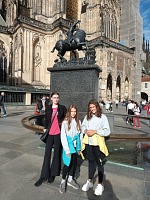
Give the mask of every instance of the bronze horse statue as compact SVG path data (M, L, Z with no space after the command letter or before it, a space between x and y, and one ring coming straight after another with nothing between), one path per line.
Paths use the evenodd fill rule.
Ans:
M78 28L77 25L80 21L78 20L73 23L73 24L69 29L67 33L68 38L64 40L58 40L55 45L52 51L50 52L54 52L55 50L55 48L58 52L57 56L59 57L61 61L65 58L62 57L65 55L66 51L72 51L74 54L76 58L76 55L75 50L87 50L87 44L85 40L86 35L85 31Z

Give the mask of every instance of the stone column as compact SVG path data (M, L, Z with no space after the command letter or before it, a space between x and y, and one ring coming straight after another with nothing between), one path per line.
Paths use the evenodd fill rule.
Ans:
M25 98L25 105L31 105L31 93L27 92Z
M27 38L26 31L25 29L23 36L24 37L23 42L23 46L24 44L23 49L23 71L26 71L27 66L26 63L26 55L27 53L26 48Z
M41 3L42 7L42 13L41 14L45 16L46 12L46 4L45 0L42 0L42 5Z
M124 82L121 82L121 102L124 100L125 92L124 90L125 84Z
M26 31L26 42L27 40L26 45L26 51L25 49L26 53L26 69L28 72L30 68L29 61L29 55L30 57L29 52L29 47L30 49L29 42L29 31Z
M116 80L114 78L112 81L112 100L116 100Z
M60 3L61 3L60 8L61 13L65 13L65 0L61 0Z

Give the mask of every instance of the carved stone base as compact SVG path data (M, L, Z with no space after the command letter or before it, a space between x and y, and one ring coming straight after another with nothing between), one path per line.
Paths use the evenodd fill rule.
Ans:
M92 99L97 99L98 101L98 94L99 74L102 70L101 69L98 65L75 65L75 64L69 67L68 64L65 68L65 66L61 67L61 66L50 68L47 70L51 72L51 84L50 82L51 88L50 87L51 94L53 91L57 91L60 95L60 103L66 106L67 107L71 105L71 104L75 104L78 108L80 115L80 119L82 119L85 115L87 111L87 106L88 102Z

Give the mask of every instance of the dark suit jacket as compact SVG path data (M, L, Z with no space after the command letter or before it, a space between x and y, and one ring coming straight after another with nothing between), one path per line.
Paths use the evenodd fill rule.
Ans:
M47 129L48 128L50 124L50 120L52 116L52 104L51 104L47 106L46 109L45 113L44 128ZM58 116L58 121L61 127L61 124L65 117L67 110L65 106L58 104L58 114L57 118Z

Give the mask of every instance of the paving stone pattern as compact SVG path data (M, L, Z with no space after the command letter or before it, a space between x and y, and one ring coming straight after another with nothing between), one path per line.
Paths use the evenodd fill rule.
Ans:
M143 170L137 169L116 165L108 162L105 167L105 174L104 185L105 189L102 196L98 197L94 196L93 188L86 192L82 192L80 187L79 191L68 187L66 194L60 194L59 189L59 185L61 180L61 176L57 177L53 184L44 183L38 188L34 186L35 181L39 178L41 168L43 160L44 148L39 148L42 144L38 136L33 132L29 130L24 128L21 124L21 119L34 113L31 111L25 111L18 115L17 116L17 112L4 118L0 118L0 200L51 200L49 199L58 200L86 200L84 199L95 200L99 199L104 200L150 200L150 170L149 166L145 166ZM114 128L115 132L122 133L122 132L127 134L129 131L133 133L139 130L132 130L132 128L127 126L122 118L118 117L119 118L115 117L115 124ZM78 183L82 186L86 182L88 171L87 165L87 161L85 161L82 166L80 175L78 179ZM142 125L141 131L148 132L149 128L145 125ZM95 176L94 187L96 187L97 182L97 178ZM118 110L113 112L115 113L119 112Z

